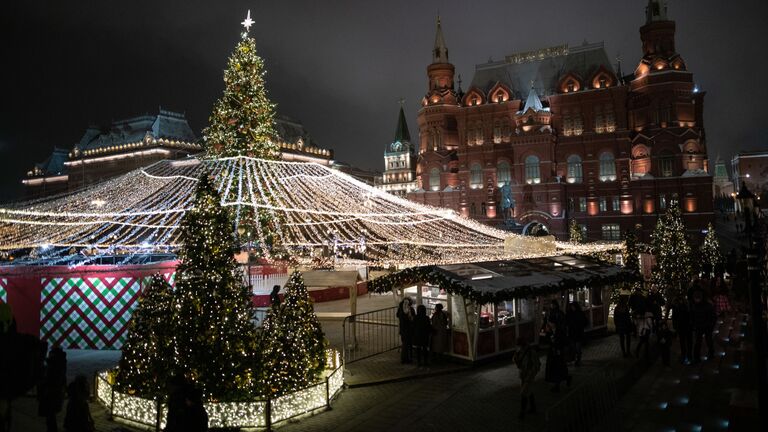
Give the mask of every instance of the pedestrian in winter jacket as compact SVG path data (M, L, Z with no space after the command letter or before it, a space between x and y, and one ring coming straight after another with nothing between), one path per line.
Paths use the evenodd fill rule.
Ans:
M95 431L95 426L89 409L88 400L90 393L89 387L87 379L84 375L78 375L73 382L68 385L68 400L64 425L64 430L68 432L91 432Z
M401 301L396 314L399 322L399 332L401 340L401 363L412 363L412 358L413 332L414 332L413 323L415 317L415 313L412 304L412 300L407 297Z
M419 305L413 323L413 344L416 349L417 364L419 367L428 365L429 348L430 344L430 339L432 328L429 318L426 313L426 307L423 305Z
M691 315L688 303L684 297L680 295L675 300L671 308L673 326L679 340L680 350L680 361L684 364L690 362L692 358L692 336Z
M714 348L712 334L717 319L714 307L711 303L705 300L703 292L699 290L693 293L693 301L691 309L691 319L694 336L694 347L693 360L695 364L701 361L701 353L702 337L706 341L708 352L708 359L714 357Z
M623 356L627 357L631 355L631 336L633 332L634 324L631 317L628 305L626 300L621 299L614 310L614 324L620 340L620 344Z
M521 393L521 401L519 418L523 419L526 413L536 413L536 406L533 391L533 382L541 367L541 363L538 353L535 348L529 345L527 338L521 336L517 341L519 349L515 354L513 359L519 370L519 375L521 383L520 391Z
M582 346L584 342L584 331L587 324L587 319L578 302L573 302L568 305L568 310L566 314L566 323L569 343L575 354L575 365L580 367L582 356Z

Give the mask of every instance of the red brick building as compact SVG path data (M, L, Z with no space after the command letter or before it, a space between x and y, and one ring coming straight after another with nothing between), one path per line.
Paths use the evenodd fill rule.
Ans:
M439 19L432 62L427 68L429 86L417 118L420 136L417 176L420 188L407 195L413 201L452 208L463 214L493 225L505 225L529 233L543 229L561 238L567 238L568 221L573 218L584 228L588 239L619 239L622 232L639 224L646 240L660 215L673 200L680 202L687 225L695 242L712 217L712 177L709 173L702 112L704 93L699 91L682 57L675 50L675 22L668 19L660 0L650 0L645 23L640 29L643 55L632 74L622 75L620 61L614 69L602 43L571 47L564 45L511 55L500 61L477 65L474 78L465 93L455 84L454 67L450 62Z

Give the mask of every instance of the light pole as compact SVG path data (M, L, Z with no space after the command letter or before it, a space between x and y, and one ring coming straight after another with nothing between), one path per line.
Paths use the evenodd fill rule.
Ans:
M768 373L766 369L766 354L765 340L766 330L763 315L761 284L761 269L763 261L762 247L764 242L753 243L753 233L756 221L755 212L757 201L754 194L747 189L746 183L742 182L740 190L736 197L739 201L745 220L745 230L748 241L747 263L748 269L748 280L753 330L753 340L758 377L758 409L762 424L766 424L768 407L766 407L766 390L768 386Z

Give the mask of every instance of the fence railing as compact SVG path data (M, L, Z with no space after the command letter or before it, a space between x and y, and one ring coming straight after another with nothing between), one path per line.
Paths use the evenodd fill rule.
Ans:
M210 428L264 428L269 432L274 424L317 410L330 408L331 402L343 387L343 364L336 350L327 350L326 355L327 367L321 379L312 385L276 398L260 398L247 402L204 402L205 409L208 415ZM159 431L164 428L168 411L167 403L161 400L146 399L123 393L116 390L109 372L96 373L95 380L96 398L106 407L111 417L132 425Z
M399 334L399 326L396 314L397 306L353 315L345 318L343 322L343 352L345 364L360 360L398 348L401 344Z

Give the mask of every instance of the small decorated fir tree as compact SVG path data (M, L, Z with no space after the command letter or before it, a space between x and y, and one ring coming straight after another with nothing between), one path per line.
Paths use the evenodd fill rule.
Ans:
M640 270L639 252L640 253L638 242L639 241L636 229L625 231L624 238L624 242L625 242L622 256L624 267L631 270L639 272Z
M132 315L127 339L122 348L122 354L117 371L116 382L118 389L131 394L138 394L145 398L164 397L166 384L174 369L172 340L174 331L172 325L172 288L161 275L157 274L148 278L137 308Z
M242 284L242 276L233 257L233 222L228 211L220 205L220 196L206 174L199 181L193 210L188 210L181 224L181 243L174 306L175 313L174 318L176 359L178 370L188 379L198 384L207 398L233 400L247 396L252 389L256 378L254 355L256 351L256 330L250 319L253 315L250 290Z
M719 242L714 228L710 222L707 228L707 233L705 237L704 242L701 248L702 260L703 258L702 268L708 276L716 276L716 273L722 272L722 267L723 259Z
M261 344L262 360L262 393L273 397L305 387L315 382L325 366L325 355L324 338L321 326L314 312L312 303L300 272L296 271L291 276L285 287L285 299L279 306L271 310L263 323Z
M656 227L652 235L653 250L656 260L656 265L653 270L653 282L666 294L667 298L672 298L684 292L685 285L690 281L693 272L692 263L691 248L687 240L685 226L682 220L680 209L677 202L673 201L668 208L666 214L658 219Z
M255 39L248 36L247 27L230 58L224 76L225 87L223 96L216 102L209 120L209 126L203 131L205 145L209 155L218 157L247 156L264 159L279 159L280 149L276 143L277 135L275 131L274 114L275 105L269 100L265 87L265 72L263 60L257 55Z
M581 225L579 225L575 219L571 219L569 223L569 238L570 242L575 243L584 243L584 237L582 231Z

